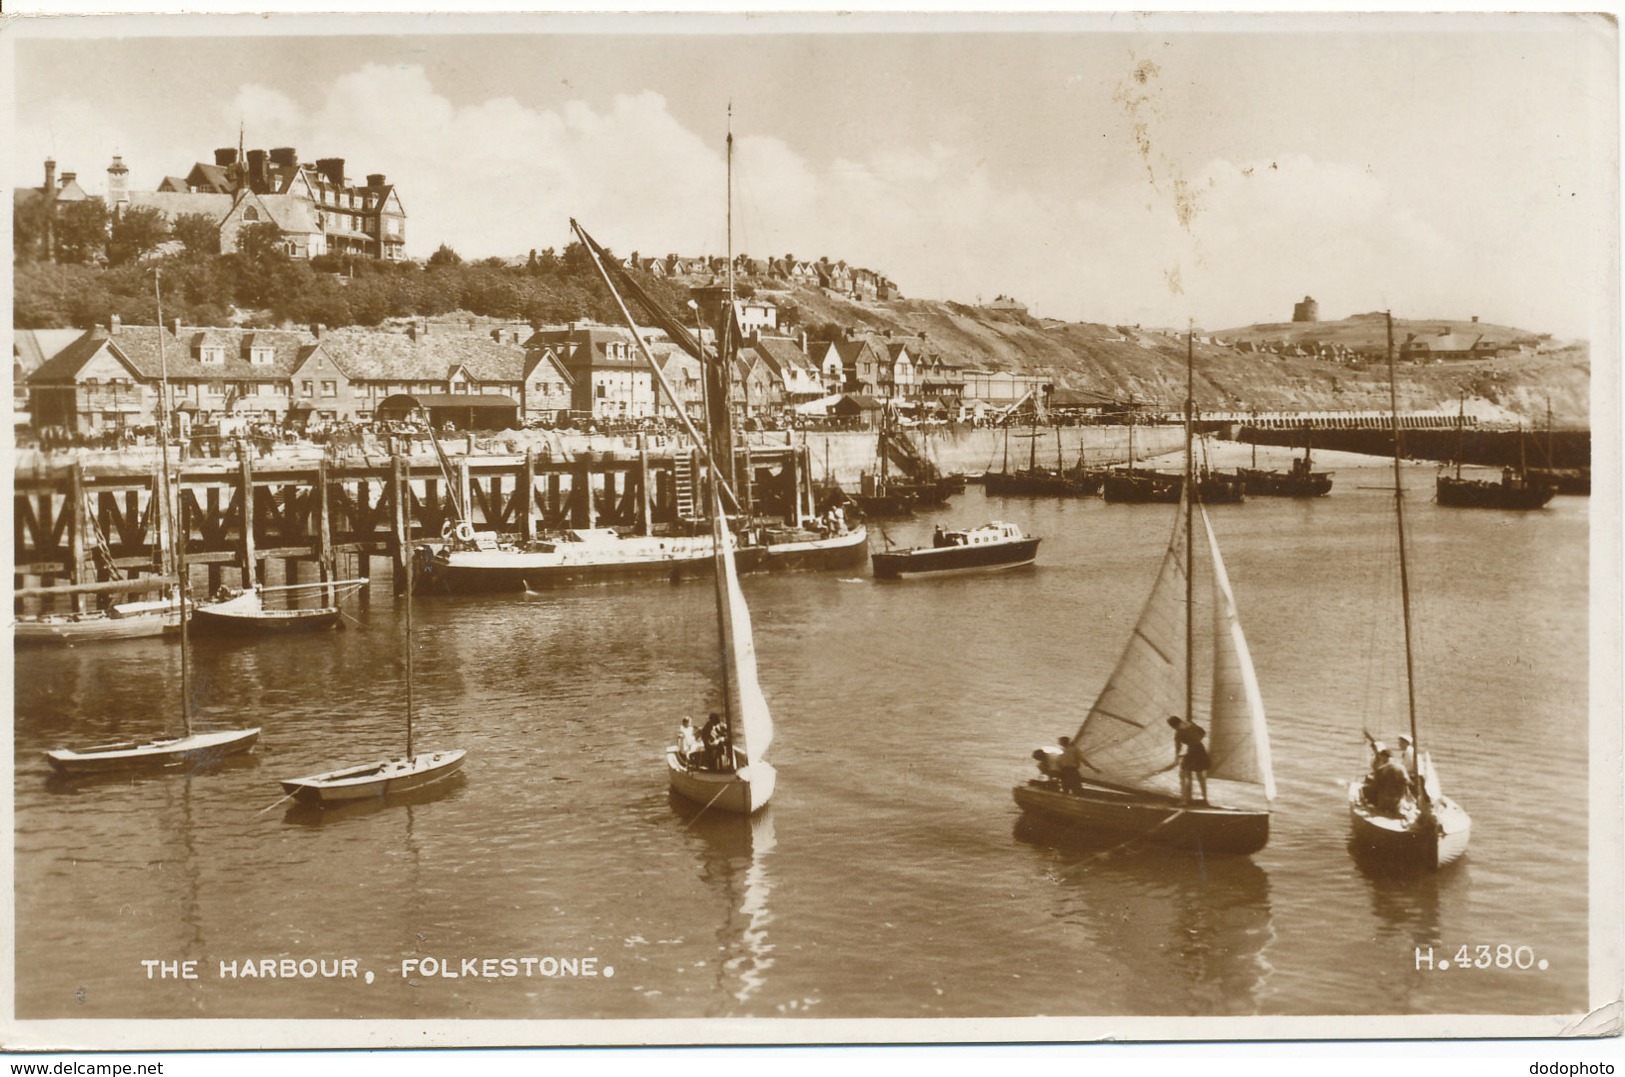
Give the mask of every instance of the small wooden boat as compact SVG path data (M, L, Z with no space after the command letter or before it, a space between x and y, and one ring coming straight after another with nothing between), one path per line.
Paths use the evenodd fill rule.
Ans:
M464 749L422 754L348 767L300 778L280 781L283 791L302 803L328 805L380 798L423 788L450 777L460 770L466 754Z
M1429 754L1421 749L1413 674L1414 656L1401 463L1401 432L1398 417L1390 314L1388 357L1394 450L1395 505L1409 725L1411 766L1401 764L1406 788L1399 803L1380 806L1373 802L1381 793L1375 768L1372 773L1375 796L1367 797L1365 781L1349 783L1348 799L1351 824L1351 848L1356 856L1411 869L1437 870L1463 857L1471 834L1471 819L1460 805L1442 795L1439 778ZM1383 752L1367 730L1365 736L1377 754L1373 764L1383 763Z
M873 553L871 559L875 578L894 579L916 575L993 571L1030 565L1034 562L1040 538L1025 537L1016 524L994 521L980 527L950 531L938 528L932 546Z
M258 587L219 601L195 606L192 611L193 629L222 634L268 634L329 629L340 624L341 613L337 603L345 595L367 585L368 580L363 578L329 583L314 583L269 587ZM315 606L290 605L283 607L268 606L263 599L266 593L285 593L293 602L304 596L322 596L323 604Z
M1067 470L1061 458L1061 442L1059 426L1055 428L1057 459L1055 468L1043 467L1036 464L1036 444L1039 434L1035 426L1028 436L1031 440L1029 466L1012 472L1009 468L1008 453L1009 433L1006 429L1004 466L1000 473L985 473L982 481L988 494L994 496L1029 496L1088 497L1100 493L1104 479L1104 471L1086 468L1081 457L1076 467Z
M405 602L405 754L401 757L347 766L280 782L285 794L305 804L318 807L332 806L364 800L378 800L420 789L450 777L461 768L467 751L458 749L419 754L414 749L413 708L413 573L408 573Z
M1182 497L1161 565L1146 602L1116 666L1072 740L1078 779L1070 790L1057 780L1030 781L1013 789L1014 799L1024 813L1069 838L1146 841L1209 853L1251 854L1267 844L1274 785L1267 725L1259 687L1218 543L1205 510L1197 512L1201 484L1181 481L1195 497ZM1175 751L1167 722L1194 723L1196 703L1193 672L1197 662L1193 563L1196 556L1195 528L1198 520L1205 535L1214 605L1211 651L1212 688L1207 730L1207 804L1182 797L1168 760ZM1186 419L1186 478L1192 474L1191 443L1194 414L1189 356ZM1181 715L1169 719L1175 707L1184 707Z
M73 749L54 749L44 753L51 766L59 773L67 775L87 774L145 767L159 767L184 764L199 766L210 765L229 755L247 751L257 742L260 728L186 734L179 737L154 739L149 741L126 741Z
M180 626L180 607L177 599L123 603L107 610L78 614L48 614L18 617L14 625L14 643L19 646L73 645L179 634Z
M181 647L180 707L182 735L178 737L127 741L76 748L53 749L43 753L57 773L74 775L178 764L209 765L229 755L249 751L259 739L259 727L232 730L200 731L193 729L188 634L188 577L184 541L174 537L177 529L171 526L173 564L180 584L174 599ZM159 352L161 380L158 415L160 430L169 430L167 362L161 333ZM170 507L167 437L160 437L162 463L159 478L159 502L167 516ZM163 323L159 274L155 270L155 294L159 324ZM168 598L155 603L162 609L167 609Z
M774 792L776 784L776 770L766 762L737 764L737 760L743 757L736 753L736 768L730 771L706 770L691 766L683 761L675 747L667 747L668 784L672 790L689 801L736 814L750 815L765 807Z

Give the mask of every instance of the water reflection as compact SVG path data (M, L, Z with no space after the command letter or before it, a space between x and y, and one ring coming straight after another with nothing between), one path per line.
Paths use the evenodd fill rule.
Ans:
M1201 1015L1255 1014L1262 1010L1273 968L1266 953L1274 940L1269 874L1249 858L1230 856L1211 857L1148 844L1122 846L1120 841L1087 840L1058 841L1055 832L1024 819L1016 823L1015 838L1043 851L1047 877L1055 886L1054 918L1083 933L1071 943L1085 949L1090 958L1125 971L1120 999L1127 1013Z
M737 1012L733 1003L747 1003L765 987L767 972L773 965L773 946L767 930L773 918L767 902L772 888L765 860L776 844L771 810L764 810L748 818L707 811L673 794L670 799L673 811L685 824L684 836L698 847L701 860L701 876L707 885L719 891L726 902L726 912L718 924L715 933L719 955L713 1016L729 1016Z

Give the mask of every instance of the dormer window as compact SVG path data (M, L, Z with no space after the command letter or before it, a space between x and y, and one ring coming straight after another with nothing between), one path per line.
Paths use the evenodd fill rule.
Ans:
M201 346L199 358L200 362L205 365L224 365L225 359L225 348L217 344L206 344Z
M274 357L274 349L267 345L255 345L251 347L250 356L251 364L263 366L272 364Z

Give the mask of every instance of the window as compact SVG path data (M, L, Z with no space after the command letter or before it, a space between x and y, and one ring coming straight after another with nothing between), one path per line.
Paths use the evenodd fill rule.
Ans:
M98 379L95 377L88 377L84 379L83 384L88 388L94 388L98 386Z
M249 206L244 208L243 219L246 221L259 221L259 214L256 208L252 206Z
M602 399L607 398L607 385L600 383L596 387L597 392L596 394L598 398Z
M211 383L206 386L206 393L211 396L223 396L225 391L224 386L218 383Z
M310 380L304 380L301 384L301 395L308 397L314 395L314 383Z
M356 412L358 421L365 422L371 421L372 416L372 412L367 410L360 410Z
M207 365L223 365L225 360L225 348L219 345L206 345L201 349L200 362Z
M337 395L337 381L325 380L321 384L321 395L324 397L332 397Z

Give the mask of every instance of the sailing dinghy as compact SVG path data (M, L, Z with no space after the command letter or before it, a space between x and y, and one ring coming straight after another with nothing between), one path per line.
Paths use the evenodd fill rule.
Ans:
M1408 868L1436 871L1456 861L1466 852L1471 832L1471 819L1460 805L1444 796L1430 755L1422 750L1418 730L1415 690L1411 608L1404 519L1404 489L1401 466L1401 432L1398 424L1391 313L1388 317L1388 359L1394 447L1395 510L1405 650L1405 671L1412 764L1407 770L1409 791L1398 806L1388 805L1386 812L1366 794L1366 781L1350 782L1348 790L1352 848L1356 856Z
M1183 495L1169 542L1150 594L1119 661L1073 739L1080 755L1081 788L1065 792L1056 782L1035 780L1013 788L1014 801L1030 816L1054 825L1071 837L1143 840L1188 847L1207 853L1251 854L1266 846L1269 834L1269 802L1275 793L1265 713L1257 680L1218 543L1207 516ZM1169 716L1196 720L1194 592L1195 527L1198 517L1210 560L1213 606L1211 705L1206 721L1210 803L1183 803L1170 759L1174 751ZM1186 414L1187 464L1184 491L1200 490L1191 479L1190 445L1193 405L1188 390Z
M414 751L413 713L413 598L415 572L407 574L404 634L405 638L406 732L404 756L349 766L280 782L283 792L301 803L318 806L333 806L365 800L381 800L393 795L420 789L450 777L461 768L467 751L458 749L419 754Z
M183 731L180 737L162 737L144 741L134 740L77 748L47 750L45 757L55 771L65 775L93 774L134 768L185 765L196 767L211 765L228 755L249 751L258 740L260 728L197 732L192 727L188 624L189 578L181 529L171 525L172 556L178 578L176 619L180 636L181 665L180 708ZM166 518L170 518L168 437L170 430L170 395L163 333L158 333L161 380L158 406L161 454L160 507ZM163 323L159 272L155 270L155 297L160 328Z
M741 589L733 552L734 540L727 526L714 471L711 493L723 707L727 733L721 753L721 767L706 769L685 758L675 745L666 749L670 788L687 799L737 814L750 815L767 805L776 785L776 771L764 758L774 735L771 715L758 680L750 614Z

